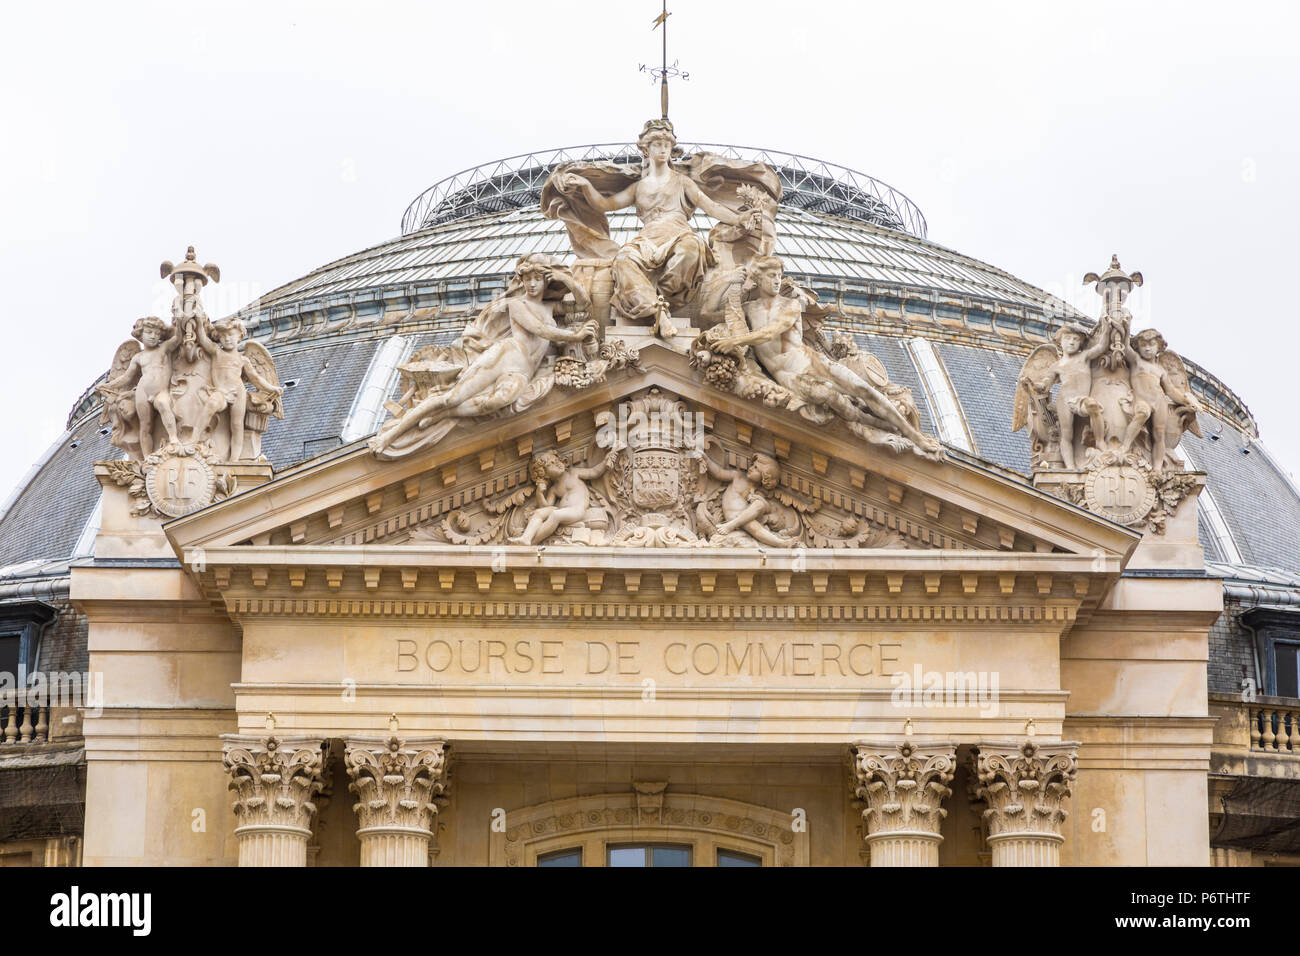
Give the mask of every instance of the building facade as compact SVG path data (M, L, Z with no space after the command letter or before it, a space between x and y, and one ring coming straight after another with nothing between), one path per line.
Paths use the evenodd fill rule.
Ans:
M75 405L66 432L11 498L0 521L0 632L15 675L85 674L86 701L12 697L0 759L4 862L100 865L1239 865L1295 862L1300 761L1294 608L1300 607L1300 495L1262 447L1245 403L1202 366L1152 346L1170 407L1143 398L1141 354L1104 366L1107 350L1143 347L1126 325L1119 263L1097 277L1102 313L1093 320L1000 270L928 241L922 213L896 191L856 172L789 154L689 145L677 163L654 152L672 131L649 123L640 143L518 156L440 182L408 208L400 238L327 265L215 324L202 314L201 287L220 276L191 257L171 269L178 301L156 344L145 333ZM152 350L169 355L170 391L143 386ZM1090 384L1072 398L1071 328Z

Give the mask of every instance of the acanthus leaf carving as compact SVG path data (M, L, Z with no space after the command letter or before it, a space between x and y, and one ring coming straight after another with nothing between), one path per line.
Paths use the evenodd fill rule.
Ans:
M956 767L955 745L948 743L915 743L906 741L865 742L854 745L854 795L864 806L862 813L868 839L899 832L923 833L937 836L947 812L941 804L951 793L950 787Z
M228 738L223 748L223 767L229 776L228 789L235 794L233 809L241 826L285 827L310 832L318 809L314 799L324 787L324 760L323 741L313 739L283 738L273 735L260 739Z
M358 799L354 805L361 829L395 828L433 833L439 802L444 797L448 784L446 744L440 740L403 740L394 735L384 742L351 737L345 741L344 761L350 779L349 790Z
M1078 769L1077 742L1039 743L1031 739L1020 743L981 743L971 756L971 800L985 804L982 812L989 838L1030 833L1060 837L1062 824L1068 815L1066 804L1072 792Z

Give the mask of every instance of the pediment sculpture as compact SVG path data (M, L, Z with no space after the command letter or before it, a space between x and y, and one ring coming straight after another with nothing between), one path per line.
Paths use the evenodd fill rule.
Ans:
M569 267L534 254L520 260L508 289L471 321L455 344L424 348L402 367L402 397L386 406L391 416L370 443L377 458L394 459L434 445L461 421L519 413L557 387L584 388L601 381L607 372L637 366L639 353L628 342L658 341L689 358L704 382L774 407L787 408L819 426L838 419L857 437L889 449L940 459L942 444L921 431L913 397L905 387L890 382L882 364L845 335L829 342L820 329L828 310L818 304L816 295L787 279L775 252L777 208L783 191L778 173L766 164L702 153L683 157L668 119L647 121L638 141L641 162L578 162L557 166L541 189L541 212L564 223L576 259ZM607 213L634 208L641 229L624 244L613 239ZM718 221L706 238L697 232L691 220L698 209Z
M265 461L260 444L271 417L283 419L282 392L274 362L265 348L255 341L246 341L243 323L233 316L212 323L204 310L199 293L209 281L219 281L220 271L214 264L199 265L192 246L181 263L163 262L160 274L176 287L170 324L152 315L135 321L131 339L118 347L105 382L96 387L103 400L101 422L112 426L110 442L127 453L125 460L107 463L116 484L130 488L138 513L172 516L188 513L234 492L234 480L222 464Z
M910 450L930 459L942 457L941 443L920 431L918 410L909 390L889 381L882 362L859 349L847 333L828 343L817 322L816 297L784 277L782 260L769 256L754 257L729 293L725 321L703 331L692 344L692 363L705 370L706 377L714 384L774 406L796 410L813 424L824 424L838 417L858 438L899 451Z
M900 533L856 516L850 508L801 493L784 480L781 462L762 451L743 454L725 448L684 401L652 388L647 393L596 413L597 433L567 448L541 451L531 456L527 483L455 509L412 530L411 540L469 545L492 544L618 546L631 547L900 548L908 545Z
M556 384L582 388L603 380L606 370L636 365L638 356L622 343L601 342L600 325L586 314L590 303L586 291L566 267L539 253L522 256L506 291L482 310L452 345L425 347L400 366L402 394L398 401L385 403L391 416L369 444L380 459L397 459L435 444L461 421L521 412L548 394ZM556 316L574 318L573 324L559 325Z
M670 121L659 119L646 122L638 142L642 163L584 162L561 165L550 175L541 193L543 214L564 221L574 251L584 265L608 268L613 278L610 303L617 314L631 321L653 320L657 332L670 339L678 332L669 315L704 317L720 308L727 276L755 255L770 254L775 242L775 210L782 193L779 177L769 165L702 153L683 158ZM642 226L634 238L621 245L611 238L606 213L632 207ZM696 232L690 220L697 208L718 221L707 241Z
M1070 323L1058 330L1052 341L1033 350L1022 368L1014 401L1012 431L1027 427L1031 442L1031 466L1035 474L1058 473L1067 477L1060 484L1071 501L1132 527L1149 527L1157 534L1193 485L1175 451L1185 431L1200 436L1197 414L1201 407L1192 392L1184 363L1155 328L1131 333L1132 316L1124 304L1133 287L1142 285L1142 273L1125 273L1114 256L1104 274L1088 273L1084 283L1095 284L1103 302L1101 316L1092 330Z

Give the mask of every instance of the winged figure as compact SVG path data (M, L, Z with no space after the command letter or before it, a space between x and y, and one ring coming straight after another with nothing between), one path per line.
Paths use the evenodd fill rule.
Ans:
M565 291L572 293L580 311L588 307L587 293L565 267L554 265L546 255L530 254L520 259L510 286L471 322L457 342L401 367L409 386L395 414L369 443L374 454L383 460L402 457L440 441L460 420L493 414L509 408L519 412L547 394L553 385L553 374L540 371L554 344L595 341L600 330L593 319L573 329L557 325L554 314Z
M237 456L244 459L262 460L262 437L267 427L269 418L284 419L283 391L274 362L269 352L258 342L250 340L245 343L244 352L252 372L261 380L273 387L270 391L264 391L259 387L249 393L244 420L246 437L245 454ZM233 459L237 450L231 449Z
M155 418L162 424L168 440L174 443L178 441L176 416L171 401L172 359L180 341L174 328L170 328L157 317L149 316L137 320L132 331L132 338L118 347L106 382L96 388L105 399L100 421L113 427L111 442L143 459L153 453L155 444L154 428Z
M1126 355L1129 364L1133 403L1132 415L1121 449L1126 453L1131 449L1137 436L1145 432L1150 441L1151 466L1157 470L1182 467L1170 457L1185 430L1200 437L1200 429L1195 416L1200 406L1190 389L1186 370L1180 358L1168 349L1163 336L1155 329L1146 329L1131 338Z

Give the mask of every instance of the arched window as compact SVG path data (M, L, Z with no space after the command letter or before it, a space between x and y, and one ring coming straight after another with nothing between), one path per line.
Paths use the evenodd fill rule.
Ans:
M662 784L643 789L639 784L637 792L611 793L553 801L507 812L505 831L493 834L490 858L493 865L558 867L791 866L808 864L808 832L795 824L792 812L727 799L693 794L665 793Z

